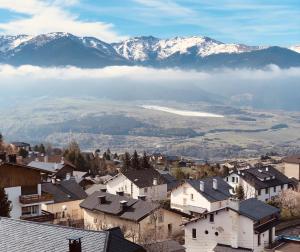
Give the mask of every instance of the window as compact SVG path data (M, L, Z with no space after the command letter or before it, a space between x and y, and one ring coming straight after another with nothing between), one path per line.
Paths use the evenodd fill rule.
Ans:
M210 214L210 222L214 222L214 214Z
M148 192L148 188L146 188L148 187L144 188L144 193L147 193Z
M273 191L276 192L276 186L274 186Z
M33 215L38 214L39 210L39 206L38 205L34 205L32 206L22 207L22 215Z
M235 177L232 177L232 181L234 184L235 180Z
M172 224L168 224L168 236L171 237L172 235Z
M284 188L284 185L281 185L281 190L285 189Z
M161 223L165 220L164 219L163 213L159 213L158 220L159 223Z
M215 232L215 236L218 236L220 234L217 232Z
M228 177L226 177L226 181L228 182Z
M269 192L269 188L265 188L265 194L268 194Z
M238 183L238 176L236 179L236 183Z
M209 233L208 230L205 230L205 234L208 234Z
M258 235L258 246L262 245L261 244L261 237L259 233Z
M260 197L261 193L261 189L258 189L258 194Z
M191 200L193 201L194 200L193 195L194 194L189 195L191 196Z
M196 235L197 237L196 233L196 229L194 227L192 230L192 238L195 239L196 239Z

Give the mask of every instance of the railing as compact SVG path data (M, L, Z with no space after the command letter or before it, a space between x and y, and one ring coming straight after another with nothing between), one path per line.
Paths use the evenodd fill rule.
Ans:
M49 201L53 201L53 196L50 194L44 194L44 193L40 195L36 194L37 195L23 195L19 196L19 199L20 203L25 204L29 204L42 202Z
M46 211L42 210L42 214L41 215L33 216L21 216L20 219L28 221L39 222L52 222L54 219L54 214L51 213Z

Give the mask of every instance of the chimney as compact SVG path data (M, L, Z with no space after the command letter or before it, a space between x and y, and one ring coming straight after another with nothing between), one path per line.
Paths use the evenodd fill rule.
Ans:
M107 192L107 189L105 188L101 188L100 191L103 192Z
M48 163L48 156L46 154L44 157L44 162L47 163Z
M213 179L213 188L214 190L218 190L218 183L217 179Z
M8 159L9 163L16 163L17 159L16 161L16 155L14 154L10 154L9 156L8 154Z
M158 183L157 182L157 178L153 178L153 184L155 187Z
M70 173L66 173L66 180L70 180L71 176L71 174Z
M98 200L99 204L105 204L106 202L106 196L104 195L100 195L102 196L98 196Z
M203 192L204 192L204 182L202 181L200 181L200 191Z
M51 180L52 184L56 184L56 178L52 177Z
M124 196L124 191L117 191L116 194L120 196Z
M146 201L146 196L144 195L140 195L139 194L138 199L145 201Z
M269 171L269 167L266 167L266 171Z
M81 243L81 237L79 238L71 238L67 239L69 240L69 252L82 252Z
M124 212L125 211L127 207L127 203L129 203L125 200L121 200L123 201L120 201L120 207L122 212Z

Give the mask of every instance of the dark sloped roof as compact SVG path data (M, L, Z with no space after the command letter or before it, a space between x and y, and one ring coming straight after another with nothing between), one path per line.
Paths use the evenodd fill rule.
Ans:
M254 167L238 171L235 171L235 172L256 189L260 189L272 187L280 185L287 184L291 183L290 179L273 167L272 166L269 166L265 167L260 167L262 168Z
M283 159L283 162L296 164L300 164L300 154L296 155L294 155L286 157Z
M61 181L57 182L54 184L50 182L48 183L43 183L41 187L43 192L48 193L54 196L54 203L64 202L77 200L81 200L87 198L87 194L79 184L74 180L67 180L65 181Z
M174 188L178 186L180 183L180 181L178 180L168 172L164 171L158 171L164 178L167 184L167 190L170 191Z
M273 214L277 214L280 210L277 208L263 202L255 198L251 198L240 202L239 207L239 213L253 220L257 221L262 219Z
M122 171L122 174L127 177L130 181L140 188L149 187L153 185L153 181L156 177L157 181L157 183L158 185L167 183L164 178L157 170L149 168L150 169L144 169L138 170L130 169L126 171Z
M239 247L237 248L232 248L231 246L222 244L217 244L215 248L212 250L215 252L246 252L253 251L252 249Z
M151 214L154 210L158 208L158 205L147 201L135 199L125 196L116 195L110 194L106 192L96 191L85 199L80 205L81 207L91 211L98 211L110 214L115 215L121 218L134 221L139 221ZM127 201L127 206L124 212L121 207L120 201ZM105 196L106 203L100 204L98 196Z
M64 252L69 251L69 244L68 239L77 238L81 238L82 246L82 252L146 252L142 247L114 234L107 231L94 231L79 229L64 226L39 223L0 217L0 235L1 239L0 246L0 251L19 252L53 251L58 252Z
M232 187L227 183L220 177L210 177L205 179L199 180L186 180L186 182L190 184L193 187L204 197L209 201L211 202L220 201L228 199L231 195L229 191ZM213 179L217 179L218 188L217 190L213 189ZM200 191L200 181L204 181L204 192Z
M184 246L180 245L177 241L173 240L167 240L163 241L159 241L151 244L147 244L145 247L151 251L155 251L155 249L160 251L169 252L185 252L186 250Z

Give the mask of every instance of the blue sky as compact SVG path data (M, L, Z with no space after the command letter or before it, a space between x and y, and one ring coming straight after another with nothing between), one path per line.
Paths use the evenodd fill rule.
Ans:
M84 35L95 36L109 42L116 41L132 36L151 35L163 38L178 36L208 36L224 42L244 43L255 45L289 45L300 44L300 0L294 0L176 0L55 0L0 0L0 33L7 34L13 34L24 33L33 35L46 32L63 31L70 32L76 35Z

